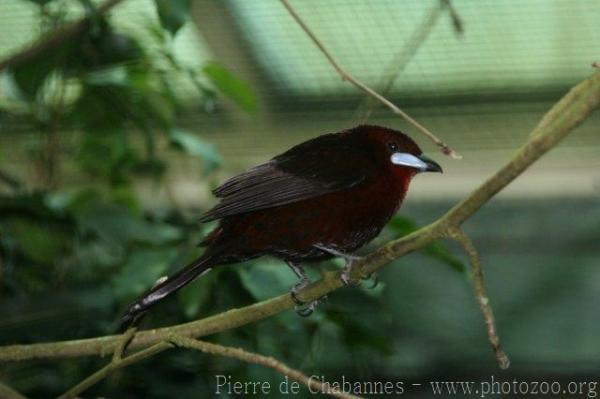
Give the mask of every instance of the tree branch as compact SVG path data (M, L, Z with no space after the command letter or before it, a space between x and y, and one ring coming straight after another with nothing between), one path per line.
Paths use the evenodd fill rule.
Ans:
M493 313L489 298L486 291L483 275L483 271L479 255L475 247L469 237L460 229L456 228L451 231L452 238L456 240L463 248L469 257L475 294L486 323L488 336L490 343L495 354L499 365L503 369L507 369L510 364L509 358L501 348L499 338L497 334Z
M320 50L343 80L348 81L367 94L385 105L392 110L393 113L398 115L404 119L422 133L432 140L437 146L441 148L442 153L456 159L460 159L462 157L422 125L386 98L372 89L349 73L339 64L316 35L312 31L296 12L287 0L280 0L281 2L295 20Z
M355 280L379 270L386 264L441 238L452 238L452 229L458 227L500 191L589 116L600 103L600 70L574 87L546 114L529 139L516 153L511 160L471 194L439 219L415 232L385 245L354 265L351 277ZM270 317L287 309L293 308L294 304L288 293L277 297L241 308L232 310L203 319L174 326L137 332L130 345L131 348L145 348L165 340L173 334L189 337L200 337L227 330ZM103 356L113 352L120 341L121 336L113 335L87 339L25 345L12 345L0 347L0 361L18 361L43 358L64 358L96 355ZM299 300L308 302L319 298L343 286L340 280L340 272L327 272L322 279L310 285L298 293Z
M115 350L111 361L106 365L61 395L58 399L72 399L77 397L82 393L105 378L114 371L153 356L169 348L177 347L198 350L204 353L232 358L248 363L260 365L271 368L280 373L307 386L313 392L319 392L343 399L360 399L359 397L341 392L330 391L328 384L322 382L315 378L310 378L298 370L289 367L276 359L247 351L240 348L234 348L197 340L171 333L166 340L127 357L123 357L123 353L129 341L135 334L137 328L131 328L124 333L119 344ZM0 385L0 394L3 394L1 383ZM15 396L16 399L21 399L22 397Z
M459 225L476 212L495 195L548 151L555 146L577 126L585 120L600 103L600 72L595 72L591 77L584 80L569 90L543 117L540 122L530 134L530 138L515 154L509 162L466 198L450 210L444 217L446 223Z
M462 35L464 32L464 24L460 16L452 4L451 0L440 0L448 9L450 15L454 30L457 35Z
M0 62L0 71L5 69L18 67L35 59L42 54L55 49L64 43L68 40L81 34L89 27L89 19L87 16L79 20L63 27L48 35L43 35L41 39L31 46L19 51ZM107 0L96 9L96 13L100 15L104 14L124 0Z
M182 336L175 335L170 338L171 342L178 346L190 349L198 350L204 353L232 358L248 363L255 364L274 369L281 374L299 382L310 388L312 392L318 391L319 392L327 393L331 396L346 399L358 399L359 397L353 395L340 392L330 392L328 385L314 378L310 378L298 370L289 367L283 363L271 357L266 356L246 351L240 348L227 347Z
M163 341L146 348L123 359L120 352L117 356L118 351L116 350L111 362L76 385L62 395L57 398L59 399L70 399L77 398L80 394L105 378L114 371L118 369L123 368L152 356L172 347L173 346L170 342Z

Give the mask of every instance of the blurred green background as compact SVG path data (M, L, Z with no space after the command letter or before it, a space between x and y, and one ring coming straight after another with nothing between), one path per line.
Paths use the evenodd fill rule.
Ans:
M437 218L499 168L525 139L545 111L573 85L593 72L590 63L600 59L600 2L589 0L436 1L292 0L292 4L346 69L397 103L465 157L457 162L436 153L431 143L381 106L367 101L353 86L344 83L276 0L121 0L106 16L97 13L98 0L15 0L0 2L0 200L0 344L45 342L112 334L125 306L161 277L178 269L200 253L196 245L212 226L196 223L201 213L215 203L209 191L226 178L309 138L369 121L407 131L444 167L444 175L418 176L399 215L368 250ZM513 364L508 371L499 371L488 345L485 328L458 248L448 242L406 257L383 269L377 289L348 288L337 291L307 320L290 312L207 339L273 356L307 373L357 381L405 381L409 396L430 396L429 380L519 380L597 381L600 370L600 270L600 115L596 113L555 149L490 202L464 226L481 252L501 338ZM217 374L231 375L235 380L281 382L282 377L265 368L174 349L114 374L82 396L124 398L213 397ZM181 323L285 293L296 280L286 267L274 259L261 259L250 264L218 269L155 308L143 323L144 329ZM107 359L83 358L60 361L34 361L0 365L0 379L33 399L56 396L103 365ZM12 55L85 14L90 20L83 32L25 61L3 65ZM304 388L298 397L312 397Z

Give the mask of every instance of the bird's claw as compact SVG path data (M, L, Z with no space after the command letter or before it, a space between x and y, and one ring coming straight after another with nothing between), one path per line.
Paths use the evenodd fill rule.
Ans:
M373 283L369 286L366 288L371 290L376 288L378 286L379 282L378 274L376 273L372 273L364 278L363 280L373 280Z
M350 285L351 283L351 275L350 277L351 268L347 267L345 267L342 272L340 276L340 278L344 284L345 285Z
M310 285L311 281L307 277L303 277L293 286L290 292L290 294L292 298L296 305L303 305L304 303L297 296L298 293L303 289L309 285Z
M302 317L309 317L314 311L316 307L327 299L327 295L322 297L309 303L296 302L295 310L298 315ZM296 297L295 301L299 300Z
M307 278L303 278L296 284L295 284L290 292L291 297L295 304L295 310L298 315L302 317L309 317L313 313L315 308L322 302L328 298L326 296L310 302L306 303L302 301L298 298L298 293L303 289L310 284L310 280Z
M351 274L353 263L362 259L362 257L342 252L334 248L331 248L325 245L319 244L315 244L314 246L322 251L335 256L343 258L345 260L346 264L340 276L340 278L345 285L349 285L352 283Z
M345 258L347 262L340 276L340 278L344 284L345 285L349 285L353 284L352 278L351 275L352 269L354 262L362 259L361 257L349 255L347 258ZM360 285L360 281L355 283L355 285Z
M311 302L308 306L300 305L296 305L294 309L297 314L302 317L308 317L313 314L314 309Z

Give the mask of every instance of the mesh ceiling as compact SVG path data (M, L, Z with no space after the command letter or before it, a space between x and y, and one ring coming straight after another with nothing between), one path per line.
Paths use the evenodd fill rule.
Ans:
M346 69L370 85L377 85L390 70L394 75L404 66L393 88L394 92L410 96L430 96L454 94L542 91L546 89L567 86L590 74L590 63L600 56L600 1L580 0L455 0L451 3L464 24L464 35L455 33L448 8L442 8L437 0L372 1L356 0L296 0L291 3L305 21ZM355 89L341 81L321 54L277 0L245 1L228 1L228 3L247 41L261 66L274 83L292 94L312 96L354 94ZM425 26L430 32L423 42L418 34Z

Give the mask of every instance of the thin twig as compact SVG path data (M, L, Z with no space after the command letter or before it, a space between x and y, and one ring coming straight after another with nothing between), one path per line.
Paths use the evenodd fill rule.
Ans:
M382 96L386 96L394 85L400 75L409 63L414 57L420 48L425 42L439 19L441 12L446 6L446 2L442 0L431 7L421 22L413 32L402 48L392 59L386 68L382 78L375 86L377 90ZM363 122L367 121L377 104L381 104L373 98L369 96L362 101L358 108L359 112L363 110L363 115L359 117Z
M164 342L159 343L155 345L140 351L124 359L123 354L137 331L137 327L135 326L128 329L122 334L113 354L111 361L105 366L92 374L60 396L59 399L75 398L80 394L106 377L115 370L126 366L158 353L168 348L168 344Z
M329 389L329 385L314 378L310 378L298 371L273 358L246 351L239 348L233 348L192 339L181 335L171 334L167 340L126 357L122 357L122 353L128 340L135 333L135 329L130 329L123 334L119 345L114 352L111 362L100 369L61 395L58 399L71 399L76 397L99 382L118 369L125 367L155 355L174 346L197 350L210 354L233 358L245 362L269 367L290 378L306 385L313 392L325 393L343 399L359 399L359 397Z
M450 0L440 0L442 4L447 7L451 18L454 30L457 35L460 36L464 33L464 23Z
M495 324L493 312L486 290L481 262L478 252L470 239L460 228L451 229L451 237L461 245L469 257L471 268L473 284L476 298L478 302L486 324L489 341L496 356L500 368L505 369L509 368L510 362L508 357L501 347Z
M310 378L298 370L289 367L283 363L273 358L244 350L240 348L227 347L178 335L174 335L170 337L170 341L178 346L190 349L198 350L204 353L232 358L248 363L255 364L274 369L281 374L301 383L309 387L311 393L323 393L335 397L345 399L358 399L359 397L346 393L331 389L328 383L324 383L315 378Z
M400 116L422 133L431 139L441 150L444 154L458 160L462 157L422 125L386 98L375 91L346 71L335 59L320 40L306 24L296 12L287 0L280 0L290 14L321 51L342 79L351 83L364 92L382 103L392 110L392 112Z
M391 60L386 69L380 82L375 86L377 91L383 96L386 96L394 85L400 75L427 39L435 26L444 9L448 10L456 35L462 35L463 31L463 24L458 14L454 9L450 0L440 0L437 4L433 5L426 14L421 22L415 29L403 47ZM361 121L367 121L378 103L373 97L366 97L364 101L358 107L358 115ZM363 115L359 115L361 110L364 110Z
M109 364L100 369L57 398L60 399L72 399L78 397L80 394L105 378L115 370L125 367L157 354L174 346L168 342L160 342L126 357L122 358L119 356L113 356Z
M138 326L134 326L129 328L123 333L122 337L113 354L112 361L117 362L121 360L126 349L129 344L134 337L136 332L137 332Z

